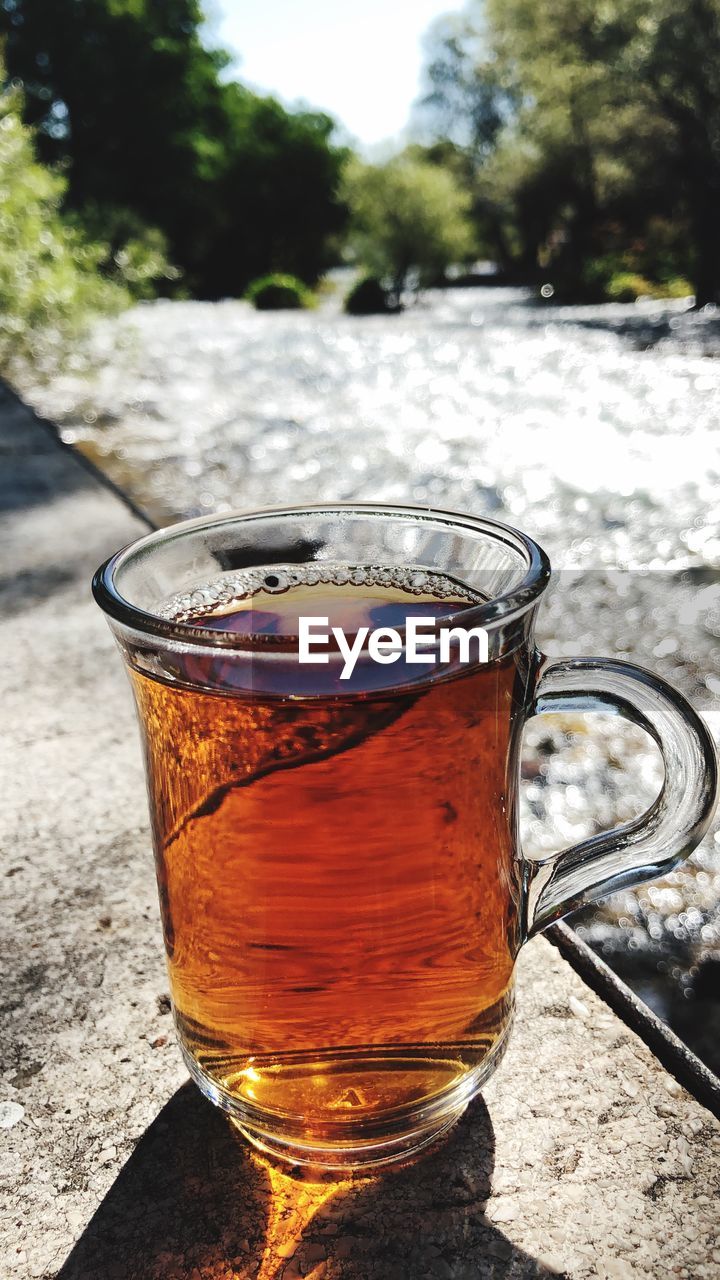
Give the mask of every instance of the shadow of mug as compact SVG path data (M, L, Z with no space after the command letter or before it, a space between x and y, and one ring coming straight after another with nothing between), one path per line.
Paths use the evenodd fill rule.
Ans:
M190 1082L176 1093L149 1127L60 1270L56 1280L264 1280L333 1280L421 1280L494 1280L557 1275L511 1243L484 1215L494 1162L493 1130L487 1108L479 1097L447 1136L423 1157L387 1171L341 1180L323 1172L270 1163L248 1146L220 1111L210 1106Z

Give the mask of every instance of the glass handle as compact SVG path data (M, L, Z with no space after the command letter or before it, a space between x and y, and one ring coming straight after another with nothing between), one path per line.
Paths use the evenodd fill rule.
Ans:
M717 797L718 764L714 745L707 726L681 694L647 670L618 660L587 658L552 661L540 658L530 714L597 711L625 717L652 735L662 754L665 775L661 792L649 809L637 819L537 861L525 858L526 936L532 936L558 918L592 899L667 873L699 843L710 824Z

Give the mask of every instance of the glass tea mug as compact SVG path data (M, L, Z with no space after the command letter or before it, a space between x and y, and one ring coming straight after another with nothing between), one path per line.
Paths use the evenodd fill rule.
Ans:
M419 507L336 503L192 520L152 533L112 557L96 574L93 588L127 664L143 739L161 908L177 1033L187 1066L204 1094L227 1111L254 1144L280 1157L338 1168L383 1164L428 1144L454 1122L499 1062L514 1013L514 962L523 941L589 899L666 873L698 843L709 825L717 788L717 760L707 727L680 694L649 672L615 659L546 660L534 646L534 619L551 571L544 552L526 535L488 519ZM662 753L666 773L661 793L643 817L538 861L523 856L518 833L519 754L523 726L530 716L562 710L618 713L651 733ZM378 663L364 644L350 679L340 678L341 655L333 648L324 662L302 662L297 632L298 608L326 616L402 617L403 606L432 611L423 664L409 661L406 628L400 625L400 651ZM457 644L441 648L442 630L460 627L486 634L486 662L461 656ZM232 628L217 629L218 616L233 613Z

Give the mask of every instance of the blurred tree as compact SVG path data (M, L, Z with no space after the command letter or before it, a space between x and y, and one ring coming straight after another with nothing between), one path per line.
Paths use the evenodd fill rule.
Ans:
M242 293L249 280L266 273L285 271L312 285L333 261L333 239L344 227L347 213L338 195L347 150L332 144L333 121L326 115L305 111L290 113L271 98L259 97L239 84L231 83L224 87L224 99L228 122L223 167L213 190L217 204L215 238L205 260L206 287L212 295Z
M450 169L472 196L472 214L478 230L478 248L492 256L506 271L512 267L514 249L505 211L493 202L485 186L477 181L478 175L496 150L500 134L517 110L517 96L514 85L508 77L503 78L498 62L489 51L486 32L479 12L448 14L436 20L429 29L424 42L425 53L424 90L414 110L415 132L425 140L424 157L431 162Z
M697 306L720 301L720 0L686 0L681 4L663 0L657 7L647 7L644 19L641 58L651 99L673 130L673 168L680 180L688 205L693 251L690 273L694 283Z
M358 260L371 272L386 282L391 294L391 302L397 305L409 280L421 287L434 283L441 278L449 265L468 261L475 254L475 242L469 216L471 202L450 171L414 157L412 153L398 156L381 166L366 165L356 160L348 164L345 177L345 194L351 213L350 238Z
M486 9L500 63L522 88L523 98L514 133L534 150L535 175L546 176L545 191L552 185L558 195L552 220L560 251L553 255L562 273L588 286L587 265L616 242L626 245L643 236L649 220L660 215L675 222L686 243L684 268L694 281L698 303L716 298L720 289L720 260L717 235L720 212L720 0L555 0L552 6L540 6L529 0L487 0ZM552 182L552 174L564 173L564 181ZM621 236L608 234L614 223Z
M489 0L471 5L466 18L442 44L443 56L431 52L427 73L433 91L424 100L436 109L436 131L463 146L473 165L472 182L477 213L495 226L502 253L524 272L550 268L580 293L602 289L611 264L633 270L639 256L651 272L681 270L692 275L698 303L719 298L720 286L720 0L554 0L552 5L538 5L535 0ZM675 229L674 245L651 232L661 224ZM652 264L650 250L665 243L664 257Z
M26 119L37 128L39 156L48 163L62 162L68 174L70 203L80 210L88 204L129 209L167 234L173 255L192 281L201 275L204 256L213 242L213 182L221 170L226 122L219 72L226 62L224 55L204 50L199 37L201 11L195 0L2 0L9 22L7 53L9 74L22 80L26 96Z
M77 209L128 210L166 235L172 259L183 269L189 288L207 297L241 292L251 277L281 267L313 279L324 265L327 233L341 224L342 210L335 195L343 156L330 145L331 121L306 113L291 115L274 102L222 80L221 73L229 61L227 54L205 48L201 38L202 11L198 0L0 0L6 17L8 72L22 81L27 95L26 119L37 127L42 158L66 166L69 202Z
M424 39L425 63L424 73L425 89L415 109L416 121L421 131L428 132L432 138L444 138L469 153L477 164L493 152L502 127L513 115L517 106L517 95L513 84L502 76L497 59L488 54L487 32L478 12L459 14L448 14L436 20L429 29Z
M131 300L125 289L100 278L97 268L107 252L106 245L90 243L78 230L62 219L59 211L64 192L64 181L36 162L31 131L21 122L21 92L14 90L0 94L0 369L7 374L24 361L33 359L41 370L52 371L58 358L65 358L94 315L119 309Z

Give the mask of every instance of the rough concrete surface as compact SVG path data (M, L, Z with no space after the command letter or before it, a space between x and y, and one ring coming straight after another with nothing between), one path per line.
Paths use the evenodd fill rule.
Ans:
M423 1160L388 1174L339 1183L282 1172L251 1153L223 1118L187 1082L173 1040L149 843L141 762L128 688L109 633L89 594L89 575L104 556L142 531L140 523L9 395L0 401L2 536L2 785L4 1044L0 1086L1 1276L75 1280L294 1280L522 1277L554 1275L605 1280L676 1276L699 1280L720 1276L717 1192L720 1145L717 1124L542 939L529 944L520 960L518 1023L506 1059L484 1092L445 1142Z

